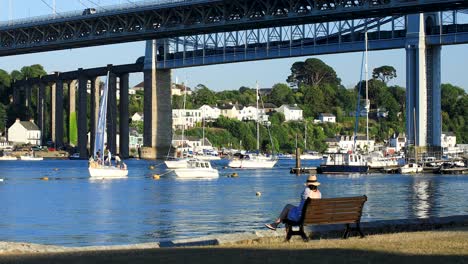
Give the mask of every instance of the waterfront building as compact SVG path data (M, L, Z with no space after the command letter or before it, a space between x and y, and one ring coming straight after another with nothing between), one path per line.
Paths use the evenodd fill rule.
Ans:
M183 139L181 135L174 135L172 141L172 145L174 148L183 149L187 149L191 151L199 151L202 149L200 148L211 150L213 149L211 142L206 138L204 140L198 137L192 136L184 136Z
M332 123L336 123L336 116L332 114L328 113L320 113L319 115L319 119L320 123L324 123L327 122Z
M182 129L182 128L186 129L191 128L196 126L197 124L202 122L202 114L201 110L197 109L173 109L172 112L173 128L176 129Z
M143 122L144 118L143 120L144 116L142 112L137 112L131 117L132 121L139 122Z
M204 105L199 108L202 114L202 118L209 121L210 120L217 120L221 113L221 111L218 107L214 106L206 105Z
M241 110L242 106L237 104L224 104L220 106L217 107L220 109L220 115L225 116L223 117L234 119L238 119L240 108Z
M285 105L285 104L276 109L276 111L284 114L285 118L285 121L299 121L303 120L303 110L298 107L297 104L291 105Z
M40 128L36 125L32 119L29 121L20 121L20 119L16 119L16 121L8 130L8 137L9 141L15 144L24 144L41 145L41 132Z
M130 150L139 148L139 147L143 146L143 134L140 134L137 129L134 128L130 128L129 135L129 148Z
M371 139L367 140L365 136L357 136L355 143L354 140L354 136L335 136L337 137L327 139L326 142L328 146L327 152L331 153L338 152L344 153L345 152L349 152L354 150L354 148L359 151L366 151L371 152L375 150L375 140Z
M395 152L399 152L403 150L407 143L406 135L403 133L394 133L390 139L389 140L389 146L392 148L394 148Z

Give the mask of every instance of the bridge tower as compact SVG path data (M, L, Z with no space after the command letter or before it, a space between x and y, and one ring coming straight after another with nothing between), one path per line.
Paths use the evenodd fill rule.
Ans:
M165 52L165 47L160 45L156 40L151 40L146 42L146 48L143 74L144 72L144 131L143 139L142 158L149 159L160 158L164 158L167 154L170 148L172 139L172 117L171 94L171 69L157 69L156 65L158 52L162 56Z
M406 126L407 142L418 147L441 147L441 50L441 46L430 46L426 44L426 34L440 23L437 12L428 14L417 14L407 16L406 64L407 73L406 85L407 89L406 102Z

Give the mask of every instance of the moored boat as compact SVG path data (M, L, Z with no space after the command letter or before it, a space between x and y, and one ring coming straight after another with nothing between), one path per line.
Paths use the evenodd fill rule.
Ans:
M9 161L18 160L18 158L13 156L5 155L3 156L2 157L1 155L0 160Z
M325 174L329 173L366 173L369 171L369 167L366 161L363 156L359 154L347 153L330 153L325 160L325 162L321 164L317 172Z
M403 174L412 173L418 173L423 171L423 167L420 165L416 163L409 163L399 168L399 173Z
M244 155L241 155L238 157L232 159L227 165L231 168L246 168L246 169L250 168L254 169L259 168L273 168L277 162L278 160L272 157L268 157L261 155L255 155L248 154Z
M187 162L187 166L188 167L184 168L175 169L174 172L175 173L177 178L186 179L195 179L199 178L208 179L214 179L219 177L219 173L217 169L212 168L211 164L209 161L205 161L192 159L193 160L191 160Z

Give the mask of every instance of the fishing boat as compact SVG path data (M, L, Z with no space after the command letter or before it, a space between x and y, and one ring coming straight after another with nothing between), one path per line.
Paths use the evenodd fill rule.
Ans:
M399 168L398 172L402 174L413 173L418 173L423 171L423 166L416 163L409 163Z
M319 174L320 173L326 174L331 173L366 173L369 171L369 167L365 158L365 157L360 154L352 153L329 153L323 164L322 163L318 169Z
M98 121L95 138L94 145L94 151L93 155L90 159L89 164L89 173L91 178L123 178L128 176L128 169L125 163L121 162L115 165L112 164L112 160L110 151L109 150L106 161L104 153L100 151L104 151L106 146L105 142L107 109L109 73L108 72L106 84L100 101Z
M196 160L197 159L192 159L187 162L187 166L188 167L184 168L175 169L174 172L175 173L177 178L186 179L195 179L199 178L208 179L214 179L219 177L219 173L217 169L212 168L211 163L208 161Z
M278 159L273 156L267 156L260 153L260 125L259 110L258 112L259 106L259 87L257 82L256 89L256 107L257 115L256 113L257 135L257 153L253 154L249 154L236 156L232 159L230 161L227 165L231 168L253 168L257 169L262 168L270 168L274 167L278 160Z

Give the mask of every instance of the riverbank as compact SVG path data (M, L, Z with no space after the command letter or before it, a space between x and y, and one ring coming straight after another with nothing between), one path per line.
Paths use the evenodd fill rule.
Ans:
M368 235L363 239L355 237L345 240L339 239L339 229L335 226L326 226L320 230L313 233L313 240L306 243L297 237L288 242L284 242L284 230L274 231L259 231L254 234L247 233L218 236L215 243L207 237L182 241L173 241L171 245L167 243L151 243L117 246L76 247L72 248L24 243L0 242L0 263L7 263L292 263L302 260L312 260L322 263L334 262L339 263L446 263L463 263L468 256L468 216L455 216L438 218L407 220L383 221L365 224L364 232Z

